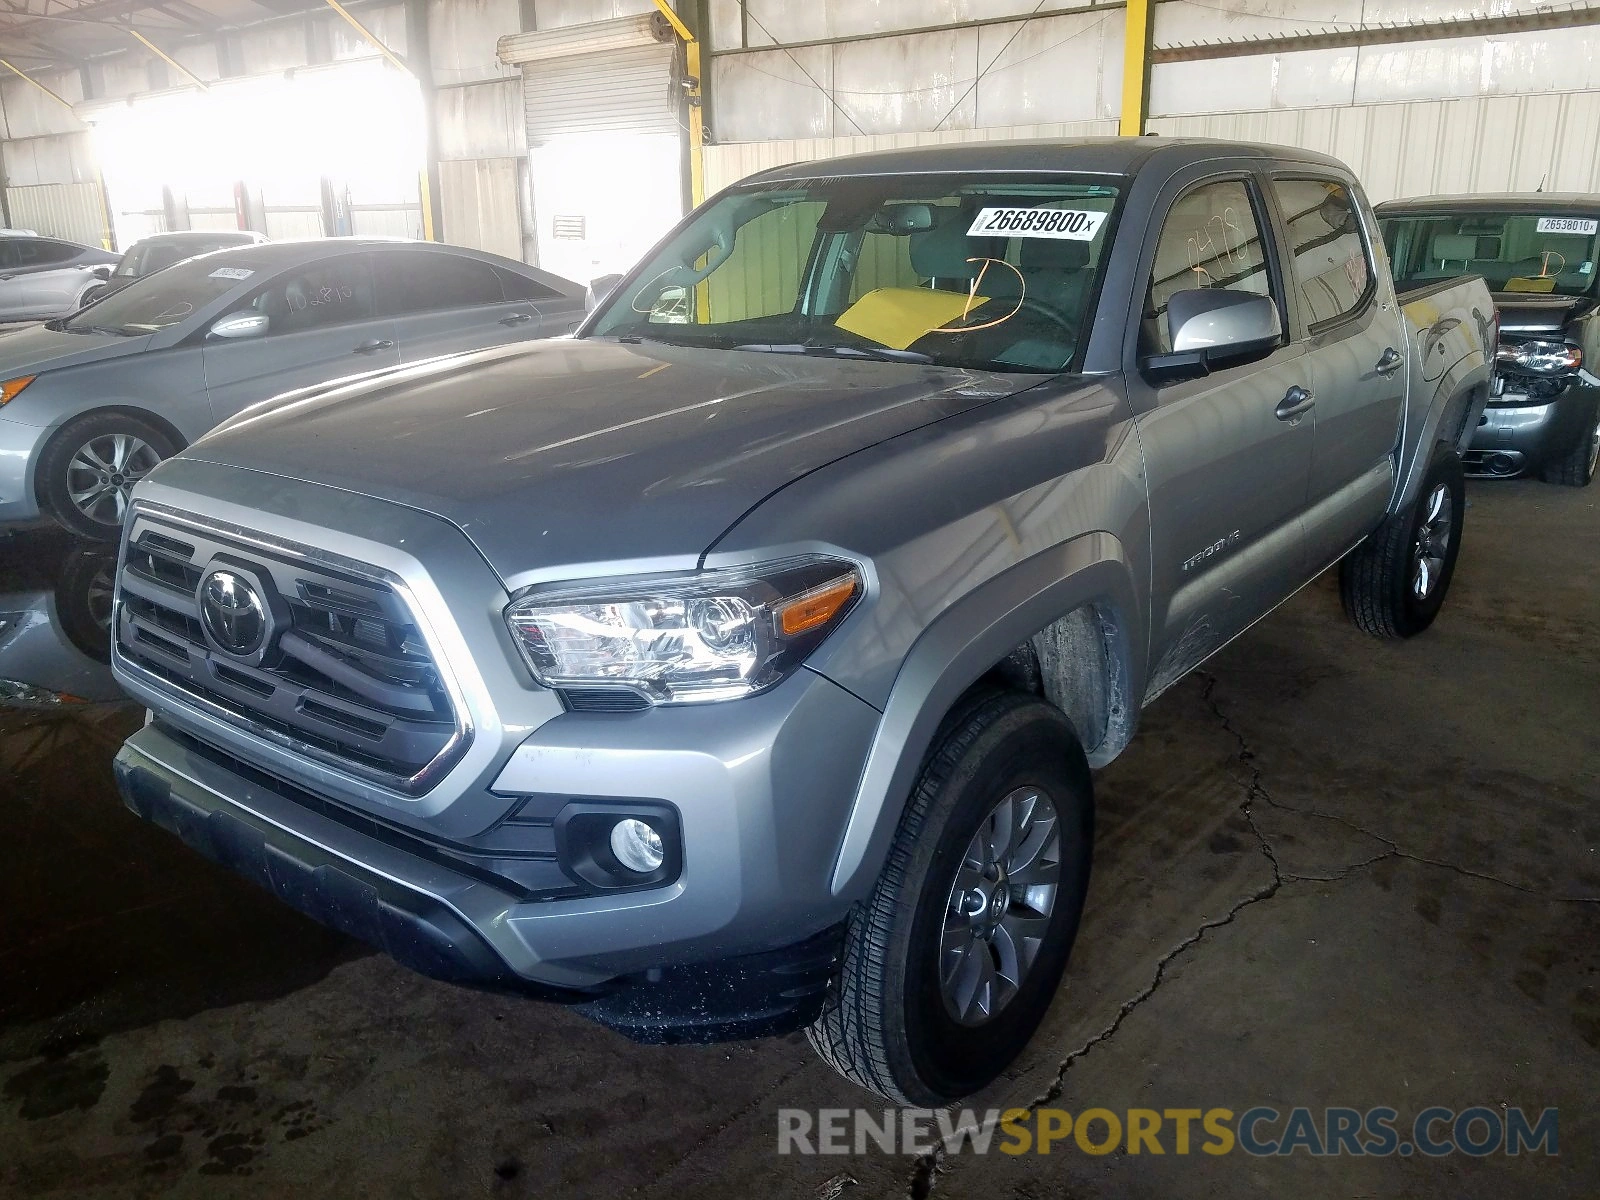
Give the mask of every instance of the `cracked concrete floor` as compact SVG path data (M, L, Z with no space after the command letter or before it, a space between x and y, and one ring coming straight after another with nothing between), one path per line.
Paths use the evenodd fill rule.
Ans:
M1320 581L1151 708L1130 752L1097 779L1100 819L1090 909L1059 1001L1025 1057L977 1106L1248 1108L1513 1105L1561 1108L1560 1157L1325 1159L1080 1154L782 1159L774 1153L777 1108L873 1105L815 1061L801 1039L694 1049L636 1048L564 1011L436 986L300 919L121 811L105 766L138 714L114 705L0 713L0 899L0 1194L22 1196L670 1196L1278 1197L1592 1196L1600 1192L1600 1131L1588 1108L1600 1059L1600 790L1592 749L1599 710L1600 494L1516 483L1474 489L1455 592L1433 632L1405 646L1372 643L1343 621L1330 580ZM8 579L32 547L0 548L0 596L15 589Z

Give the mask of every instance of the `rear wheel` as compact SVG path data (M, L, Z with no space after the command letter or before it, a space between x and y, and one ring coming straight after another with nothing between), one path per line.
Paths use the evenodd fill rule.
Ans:
M1340 567L1341 595L1346 612L1357 626L1377 637L1410 638L1428 628L1441 608L1453 576L1460 545L1464 511L1464 481L1461 460L1453 450L1441 449L1435 456L1416 501L1387 519L1382 527L1346 557Z
M158 464L178 449L167 433L149 421L124 413L92 413L70 422L57 433L41 455L38 470L38 491L45 512L66 529L88 539L109 540L118 536L133 487Z
M1573 487L1585 487L1591 483L1600 469L1600 403L1591 414L1587 431L1564 457L1547 463L1541 473L1544 482Z
M1092 789L1085 757L1065 716L1047 703L1019 693L989 693L955 713L923 769L872 897L851 921L836 992L808 1035L817 1052L844 1076L898 1104L945 1105L992 1082L1026 1047L1055 995L1077 932L1089 876L1093 817Z

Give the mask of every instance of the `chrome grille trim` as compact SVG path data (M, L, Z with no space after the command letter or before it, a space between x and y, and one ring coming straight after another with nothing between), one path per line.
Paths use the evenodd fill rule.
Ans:
M465 695L425 610L402 577L392 571L291 540L146 500L136 502L126 521L112 623L114 660L117 668L164 697L239 730L311 760L359 784L376 784L412 800L432 789L468 751L475 733ZM144 524L171 544L186 533L221 542L228 551L258 554L321 574L333 573L361 580L391 594L422 641L428 662L449 704L450 731L445 743L430 760L408 776L319 745L276 728L251 715L245 702L233 708L227 695L216 691L208 695L123 653L124 603L123 578L135 529ZM142 625L178 644L185 636L130 617L130 625L143 636ZM174 585L159 603L181 612L187 597ZM135 596L161 585L140 574L129 594ZM223 679L237 689L251 669L222 664L241 679ZM284 597L294 606L306 603L304 594ZM327 709L323 695L313 701ZM331 696L335 709L340 697ZM159 655L147 655L159 664Z

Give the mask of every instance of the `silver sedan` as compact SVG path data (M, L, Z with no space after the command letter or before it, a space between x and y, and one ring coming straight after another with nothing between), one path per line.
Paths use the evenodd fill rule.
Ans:
M83 537L116 537L132 486L162 460L247 406L293 389L464 351L569 332L583 315L582 286L497 255L429 243L327 239L313 242L272 243L227 249L178 263L91 304L73 316L0 334L0 521L27 521L43 514Z

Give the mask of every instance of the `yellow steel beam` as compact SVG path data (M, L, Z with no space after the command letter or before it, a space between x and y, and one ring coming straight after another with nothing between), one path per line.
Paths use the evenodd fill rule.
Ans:
M1119 124L1119 133L1124 136L1142 136L1147 114L1152 36L1152 12L1154 0L1126 0L1122 109Z
M36 79L24 72L6 59L0 58L0 65L9 70L57 102L70 109L73 108L73 104Z
M689 80L688 102L689 106L688 136L691 201L697 207L704 199L703 126L701 75L701 47L698 41L667 0L654 0L655 5L685 44L685 67Z
M208 91L209 87L205 82L164 51L143 34L130 26L113 22L109 24L122 28L149 50L203 91Z
M393 65L408 74L413 73L407 63L393 52L385 43L374 34L354 15L337 0L324 0L330 7L372 45Z

